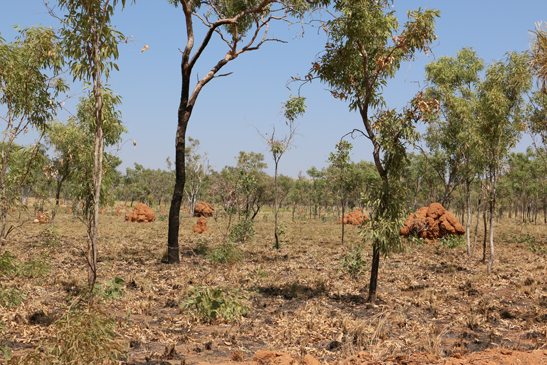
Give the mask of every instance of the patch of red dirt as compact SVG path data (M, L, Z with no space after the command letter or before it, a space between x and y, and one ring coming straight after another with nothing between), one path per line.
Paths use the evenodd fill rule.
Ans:
M193 229L193 233L196 233L201 234L210 230L208 228L206 219L204 217L200 217L197 222Z
M365 221L370 220L370 218L359 210L355 210L355 211L348 214L345 214L343 218L344 220L344 224L347 225L360 225ZM338 224L342 224L342 218L340 217L338 221Z
M194 212L194 217L213 217L214 210L212 206L209 204L205 202L201 201L195 205Z
M408 217L400 231L400 235L408 237L409 235L414 234L421 238L432 240L450 235L462 235L466 232L456 217L448 211L439 203L433 203L427 207L423 207Z
M131 213L125 215L125 221L134 222L153 222L156 218L153 210L143 203L139 203L134 209Z

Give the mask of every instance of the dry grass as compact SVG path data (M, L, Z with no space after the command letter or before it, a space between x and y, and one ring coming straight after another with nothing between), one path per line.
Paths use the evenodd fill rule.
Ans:
M295 356L310 354L327 361L342 360L365 350L380 359L397 353L426 351L437 356L458 352L462 353L496 347L529 349L545 347L547 340L547 257L543 252L529 252L527 242L518 243L513 239L531 235L537 243L547 243L546 225L521 225L516 220L502 219L496 226L496 258L493 274L487 276L480 249L474 258L468 258L463 248L448 249L434 245L410 246L403 252L381 261L379 284L379 302L375 305L366 304L368 274L356 281L341 271L340 259L347 249L340 247L340 227L330 218L326 223L312 219L292 221L289 211L281 213L281 224L287 225L285 242L279 251L273 249L273 220L263 220L264 212L258 216L254 241L240 246L246 259L232 264L211 264L203 253L219 245L228 219L207 220L212 231L200 237L191 233L195 218L182 218L180 241L182 256L182 265L172 266L161 263L166 244L167 220L147 224L125 223L122 217L113 216L114 209L101 216L98 281L103 283L117 276L125 281L125 294L120 298L103 303L118 324L116 331L130 344L129 357L136 361L158 359L179 364L183 358L186 364L223 359L242 360L260 349L281 350ZM86 288L86 266L80 250L85 246L85 226L62 208L54 224L60 239L58 245L48 245L38 234L46 227L29 223L21 228L24 233L12 233L4 248L22 261L35 257L47 257L50 268L46 275L31 277L16 275L0 277L1 286L22 289L25 293L25 301L11 308L0 307L0 315L5 325L3 345L8 345L14 353L26 352L43 339L53 335L52 322L62 317L70 300ZM250 312L238 322L202 324L193 312L181 309L191 289L197 287L242 289ZM357 227L346 227L346 243L360 243ZM370 262L371 249L368 244L366 261Z

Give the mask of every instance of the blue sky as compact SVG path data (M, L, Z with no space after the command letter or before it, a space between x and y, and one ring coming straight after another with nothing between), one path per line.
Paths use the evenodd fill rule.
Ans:
M268 133L275 124L278 132L283 130L280 113L281 103L297 90L287 90L286 84L290 77L306 73L315 57L323 49L326 39L324 33L317 28L306 27L304 37L294 38L300 34L298 26L288 28L285 23L270 25L270 37L286 40L287 44L268 42L256 51L245 53L224 67L223 72L233 72L231 76L214 79L201 92L186 134L201 141L200 151L208 153L210 164L216 169L235 164L235 156L241 151L265 152L269 173L273 173L273 162L255 128ZM119 72L113 72L108 84L124 98L121 110L128 132L123 139L137 142L137 149L129 142L118 153L123 161L122 171L136 162L150 168L166 168L166 157L174 158L174 144L181 85L180 66L181 52L186 43L182 10L170 6L167 1L141 1L114 15L113 22L126 36L133 36L134 43L120 45ZM438 38L433 56L455 55L460 48L472 46L487 63L502 58L506 52L529 50L530 31L538 21L547 20L547 1L456 1L408 0L395 2L395 7L403 23L408 9L434 8L443 12L436 25ZM296 146L281 159L279 172L296 177L300 170L307 171L311 166L324 167L328 156L341 136L363 125L358 115L348 110L347 104L333 98L318 81L302 88L302 95L307 97L307 113L299 121L299 133L294 142ZM8 42L15 39L14 23L24 27L37 24L56 27L57 23L47 12L42 0L3 0L0 16L0 34ZM390 107L402 108L423 85L424 66L435 58L418 55L417 61L403 66L396 78L389 83L384 95ZM196 66L194 75L202 76L225 55L226 45L214 39ZM353 161L370 160L372 149L369 140L360 138L353 141ZM196 44L203 35L203 26L196 20ZM531 141L525 136L515 150L524 151ZM79 92L82 85L73 85L71 92ZM75 113L75 100L66 104ZM149 50L141 54L141 49L147 43ZM63 120L68 115L60 114L58 119Z

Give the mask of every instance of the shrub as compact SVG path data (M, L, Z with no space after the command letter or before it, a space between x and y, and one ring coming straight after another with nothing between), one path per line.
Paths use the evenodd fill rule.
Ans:
M461 246L465 245L465 243L464 236L452 235L448 235L446 236L438 239L439 243L440 243L447 248L453 249Z
M4 287L0 286L0 305L5 308L17 307L18 305L22 303L25 298L26 293L20 289Z
M1 255L0 256L0 274L5 275L9 275L15 273L17 269L16 257L14 255L7 251L6 251Z
M229 242L222 245L212 249L208 251L206 257L210 262L215 263L230 263L241 262L244 257L243 251L239 248L232 242Z
M60 237L58 233L52 227L48 226L43 230L39 233L39 237L42 243L48 246L52 247L56 247L59 245L60 241Z
M355 279L365 274L367 270L367 264L363 257L363 250L361 246L357 245L349 250L348 253L342 256L341 261L342 271L346 273Z
M111 280L108 280L104 283L97 282L93 291L94 294L108 300L114 300L123 297L125 290L125 281L119 277L115 277Z
M198 239L193 250L194 253L198 255L206 255L209 249L208 244L208 240L206 239Z
M222 319L226 321L231 321L239 319L243 315L247 313L248 308L241 304L241 300L247 299L243 295L239 294L239 290L228 290L225 293L221 288L213 290L208 288L195 287L193 290L189 291L190 297L186 299L182 309L194 309L198 317L202 320L208 323Z
M70 312L54 323L55 330L53 337L47 339L21 358L13 359L12 364L44 365L49 364L118 364L121 358L127 351L127 345L124 339L119 337L114 330L116 323L95 304L83 310L77 310Z
M230 230L230 237L229 235L230 240L237 243L241 242L242 243L252 240L256 231L254 227L254 221L250 219L242 219L237 223L232 226Z
M43 276L50 271L49 258L44 254L38 256L34 256L30 258L26 261L20 263L17 268L17 274L29 278L35 278Z

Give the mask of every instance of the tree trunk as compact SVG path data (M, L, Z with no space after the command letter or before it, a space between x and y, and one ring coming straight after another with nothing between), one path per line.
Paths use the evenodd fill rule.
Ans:
M185 104L181 99L181 104L179 108L178 117L178 123L176 139L175 170L175 183L173 195L169 212L168 227L168 264L176 264L180 263L179 246L178 240L179 236L180 212L184 192L185 178L185 136L187 127L191 112L185 110Z
M277 176L278 166L278 162L276 159L275 164L274 186L275 197L274 208L274 229L275 243L275 247L278 251L280 247L279 245L278 230L277 224L278 212L278 197Z
M380 257L380 253L379 249L375 243L373 243L373 257L371 269L371 274L369 286L369 292L368 301L371 303L375 303L377 295L377 283L379 267Z
M483 209L483 218L484 228L483 247L483 255L482 262L485 263L486 261L486 250L487 234L488 230L487 225L487 213L486 209Z
M342 222L342 230L341 243L343 247L344 241L344 229L345 225L344 221L345 207L344 193L343 184L343 178L341 175L341 188L342 202L341 200L342 206L342 214L341 218ZM342 173L343 175L343 172Z
M466 201L465 199L467 211L466 233L466 243L468 257L471 254L470 228L472 219L471 206L471 192L470 187L471 183L468 179L466 182Z
M489 239L490 243L490 256L488 266L488 271L489 275L492 271L492 268L495 256L494 253L494 217L495 213L496 195L496 178L494 177L492 192L492 196L490 200L490 237Z

